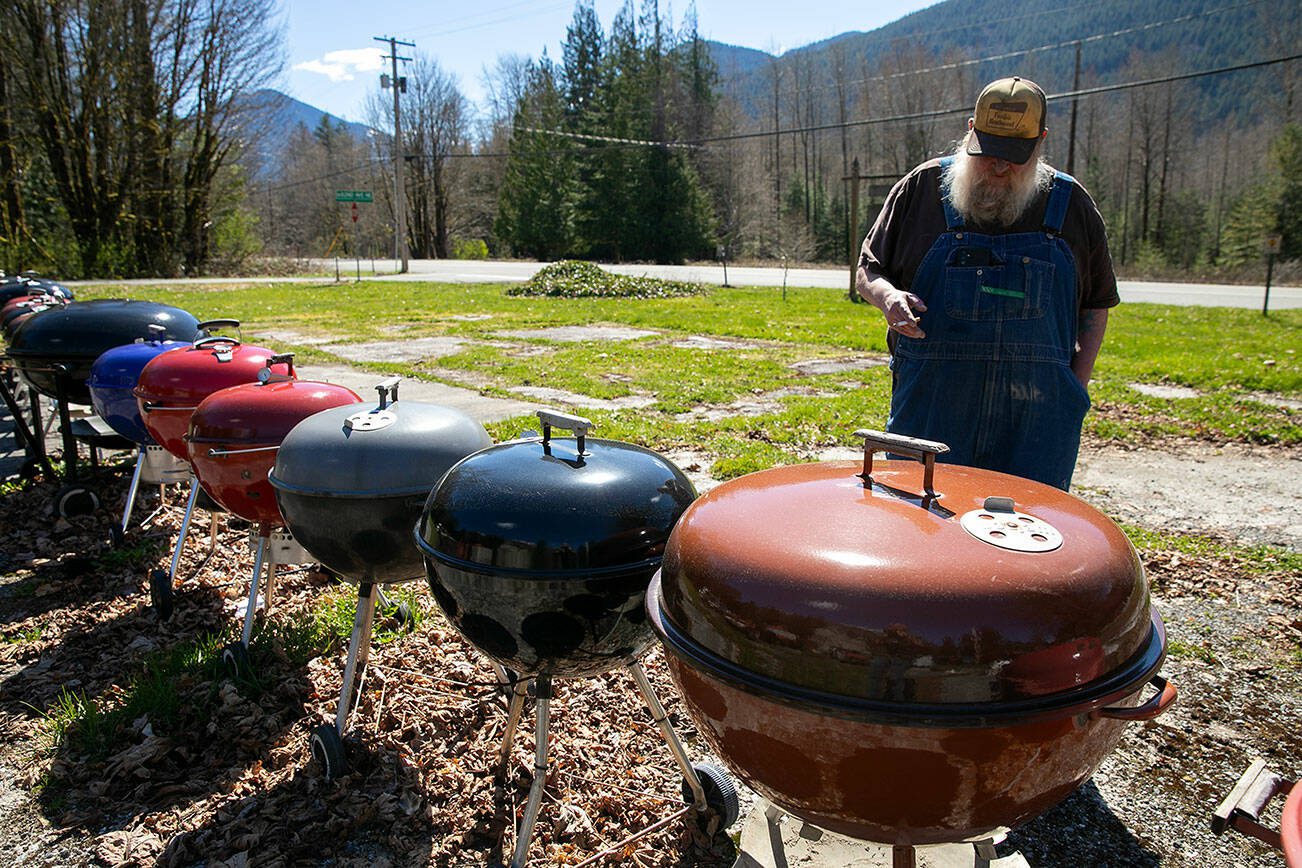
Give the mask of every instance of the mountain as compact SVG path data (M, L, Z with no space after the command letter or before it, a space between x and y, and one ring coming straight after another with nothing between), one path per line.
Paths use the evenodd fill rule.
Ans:
M883 74L948 66L927 76L924 86L947 105L972 101L984 81L1017 73L1039 82L1050 96L1072 91L1076 43L1081 49L1081 88L1204 70L1296 54L1299 33L1296 16L1272 19L1270 5L1229 0L1099 0L1083 3L1063 3L1058 0L946 0L869 32L849 32L775 56L763 52L710 42L710 50L720 74L722 92L737 101L747 115L767 121L772 112L772 78L775 66L788 83L796 76L808 92L821 95L822 121L835 120L836 62L843 63L842 83L848 83L851 116L864 116L857 104L867 79L881 86ZM1250 123L1252 112L1261 108L1242 94L1277 91L1283 65L1196 79L1196 89L1204 103L1196 108L1206 117ZM911 83L904 78L895 80L901 90Z
M374 132L368 125L344 120L273 89L260 89L245 97L242 115L244 119L244 137L251 145L250 151L245 157L245 163L254 167L254 177L278 174L279 165L288 148L292 134L301 125L310 131L316 129L325 118L334 127L345 129L360 141L368 140Z

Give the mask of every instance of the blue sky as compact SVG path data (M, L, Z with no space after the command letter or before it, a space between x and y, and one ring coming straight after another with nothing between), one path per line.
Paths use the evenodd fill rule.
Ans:
M378 89L380 71L388 71L388 62L379 59L388 49L371 37L390 36L416 43L415 51L434 57L444 69L456 75L462 92L476 105L483 100L482 74L500 54L515 53L537 58L545 48L558 61L565 30L573 16L574 0L484 0L476 3L460 4L383 0L371 3L337 0L284 0L288 62L278 88L300 100L349 120L364 120L365 95ZM716 41L778 53L848 31L869 31L938 0L808 0L802 3L785 0L697 0L697 16L702 36ZM597 0L595 7L605 29L623 3L613 0ZM663 2L661 13L679 23L689 4Z

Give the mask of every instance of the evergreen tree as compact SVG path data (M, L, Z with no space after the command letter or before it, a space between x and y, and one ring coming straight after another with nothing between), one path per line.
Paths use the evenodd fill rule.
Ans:
M1290 122L1281 132L1272 146L1272 154L1280 173L1280 187L1277 209L1276 230L1282 235L1280 256L1284 259L1294 259L1302 256L1302 125Z
M516 252L546 261L570 254L574 245L575 167L571 142L547 132L559 129L564 115L563 99L554 66L544 53L543 60L530 66L525 93L516 112L507 167L500 196L496 232Z

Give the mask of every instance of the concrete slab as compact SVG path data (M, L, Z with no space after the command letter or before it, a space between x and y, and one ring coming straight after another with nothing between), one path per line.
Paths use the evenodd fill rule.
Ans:
M484 396L475 391L444 384L404 378L399 387L400 400L416 400L448 406L461 411L482 423L500 421L514 416L529 414L545 408L546 404ZM320 380L349 387L368 401L376 398L375 385L385 379L385 375L337 365L306 365L298 368L299 378Z
M457 354L464 348L467 342L461 339L446 337L427 337L357 343L332 343L321 345L321 349L346 360L373 362L379 361L408 362Z
M620 409L635 409L649 406L657 402L658 398L648 395L631 395L610 399L602 399L547 387L533 387L524 386L511 388L512 392L534 398L552 405L565 404L574 407L611 410Z
M659 332L618 326L564 326L560 327L526 330L515 330L499 332L498 336L566 342L601 341L626 341L655 336Z
M790 367L802 375L809 376L836 373L841 373L854 370L862 370L885 366L889 361L886 356L859 356L850 358L830 359L815 359L794 363Z
M1180 399L1197 398L1202 394L1198 391L1188 387L1160 384L1128 383L1129 388L1148 396L1167 399Z

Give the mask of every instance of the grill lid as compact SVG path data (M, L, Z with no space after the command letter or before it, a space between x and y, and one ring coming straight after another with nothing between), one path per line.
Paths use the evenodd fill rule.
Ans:
M219 443L228 446L250 446L279 445L296 424L321 410L360 402L360 396L345 387L323 382L293 379L295 375L291 353L267 357L266 366L258 372L258 381L230 387L214 392L202 401L191 416L187 441L192 444ZM274 365L288 363L288 374L273 373Z
M491 439L480 423L456 409L428 403L397 400L399 378L395 377L378 384L379 402L373 406L345 405L319 412L298 423L283 440L270 480L273 486L284 491L326 497L377 497L428 494L448 468L467 455L492 445Z
M138 341L109 349L97 358L91 368L88 385L92 391L99 389L135 389L142 370L150 360L162 353L189 346L189 341Z
M108 349L133 342L138 339L190 341L199 336L199 321L188 312L172 306L146 301L101 299L47 308L24 321L11 335L8 353L16 359L81 360L92 361Z
M588 438L593 423L582 418L540 410L543 435L500 444L472 454L451 468L431 493L416 531L422 551L441 562L467 570L546 574L582 572L601 573L656 565L675 521L696 495L692 484L672 462L645 448L622 442ZM552 438L552 426L574 431L575 438Z
M649 602L688 651L741 668L755 678L857 700L927 703L983 703L1042 696L1082 688L1155 653L1147 587L1141 563L1125 535L1112 521L1082 501L1055 488L1001 473L952 465L932 470L935 455L944 445L861 431L868 436L865 463L837 462L776 468L726 482L695 502L679 521L664 556L661 594ZM1056 533L1061 542L1008 547L965 529L962 517L971 513ZM922 457L925 465L895 459L872 465L872 449Z
M231 386L255 382L259 371L268 367L267 362L276 353L272 350L227 337L206 337L194 342L190 347L161 356L147 364L140 374L134 394L144 402L195 406L209 394ZM279 362L271 368L275 374L288 374L287 362Z

